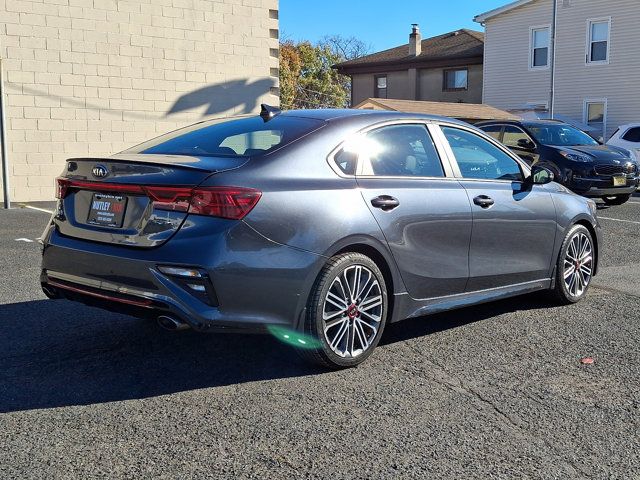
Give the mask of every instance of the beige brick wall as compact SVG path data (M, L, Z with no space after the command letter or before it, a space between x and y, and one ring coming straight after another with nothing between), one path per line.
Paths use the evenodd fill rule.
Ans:
M277 77L278 59L274 55L278 47L278 0L0 0L0 50L5 78L5 108L11 199L18 202L51 200L54 195L54 179L62 170L66 158L89 155L108 155L162 133L210 116L221 116L256 111L261 103L278 104Z

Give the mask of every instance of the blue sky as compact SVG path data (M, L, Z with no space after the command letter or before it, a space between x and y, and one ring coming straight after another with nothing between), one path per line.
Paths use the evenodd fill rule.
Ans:
M326 35L339 34L345 36L355 36L371 45L374 52L407 43L411 23L419 23L423 38L463 28L482 30L481 26L472 20L475 15L509 3L510 0L372 0L280 0L280 28L283 35L294 40L308 40L315 41Z

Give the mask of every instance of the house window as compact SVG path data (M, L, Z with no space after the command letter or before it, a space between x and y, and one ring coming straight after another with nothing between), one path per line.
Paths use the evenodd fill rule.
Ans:
M543 27L535 27L531 28L531 37L530 42L531 46L530 57L530 68L534 69L541 68L546 68L549 66L550 40L550 27L547 26Z
M450 91L467 90L468 86L468 70L466 69L444 70L443 87L443 91Z
M584 115L586 124L594 130L589 132L588 133L597 138L602 138L604 139L606 127L606 118L607 104L606 100L586 100L584 106Z
M610 27L611 19L606 19L604 20L591 20L588 24L588 40L587 63L608 63L609 59Z
M374 98L387 98L387 75L379 75L375 77L375 81Z

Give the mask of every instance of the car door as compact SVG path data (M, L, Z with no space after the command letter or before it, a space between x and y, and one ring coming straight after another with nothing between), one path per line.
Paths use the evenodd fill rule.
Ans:
M473 226L469 255L469 281L465 290L474 291L524 283L549 278L557 226L555 209L550 193L542 185L531 185L523 180L525 172L522 165L497 144L473 130L462 126L442 125L442 132L447 142L447 151L452 159L452 167L468 194L472 206Z
M363 198L381 229L396 262L409 295L415 299L425 299L464 292L468 277L468 257L472 223L471 208L466 192L454 176L447 159L440 159L427 123L396 123L378 127L365 133L356 141L359 161L356 177Z

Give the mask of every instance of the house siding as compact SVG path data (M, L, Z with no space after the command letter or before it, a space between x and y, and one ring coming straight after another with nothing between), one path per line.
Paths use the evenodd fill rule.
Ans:
M637 47L640 42L640 11L637 0L557 0L557 27L556 40L554 114L584 123L584 106L586 100L607 99L607 108L605 138L611 136L618 125L640 121L640 90L637 85L640 74L640 60L637 54ZM552 24L553 0L537 0L528 4L490 18L486 21L484 69L484 102L499 108L514 110L524 108L528 102L544 104L550 101L551 70L532 71L528 68L530 27ZM588 20L611 17L609 62L604 64L586 64Z
M582 121L585 99L607 99L606 138L610 137L619 125L640 121L640 60L638 56L638 45L640 45L640 9L637 0L616 0L604 2L593 0L573 0L569 6L564 6L561 0L558 5L558 25L556 61L559 69L556 78L555 111ZM588 20L611 17L610 42L610 55L608 64L586 64Z
M468 89L461 91L443 91L443 83L444 71L449 69L438 68L436 69L424 69L420 70L418 76L419 80L419 100L430 101L475 103L482 103L483 69L483 65L468 65L470 66L453 67L457 69L468 68Z
M550 98L551 78L550 69L532 71L529 67L530 26L551 25L553 4L551 0L539 0L486 20L485 29L484 74L483 102L502 109L519 109L528 104L547 104Z
M13 201L44 201L54 199L54 179L63 169L65 159L78 156L111 154L155 136L212 115L219 116L256 111L261 102L277 104L278 48L278 0L190 0L163 2L145 0L5 1L0 0L0 55L5 78L4 86L7 128L7 147L10 170L10 196Z
M411 74L411 70L385 72L373 74L352 74L353 105L356 105L368 98L375 97L375 77L379 75L387 75L387 98L403 100L416 100L449 102L482 103L483 70L482 65L470 65L451 68L467 68L469 72L468 77L468 90L448 92L443 90L443 68L417 69L415 76Z

